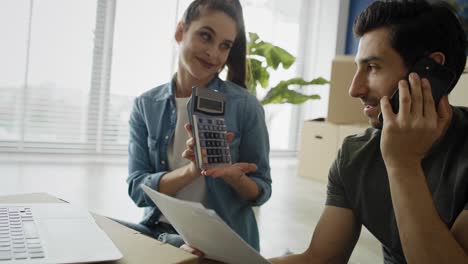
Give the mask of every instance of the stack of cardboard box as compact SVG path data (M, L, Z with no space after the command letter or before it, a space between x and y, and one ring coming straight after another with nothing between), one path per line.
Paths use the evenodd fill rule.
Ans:
M328 178L328 171L345 137L354 134L362 133L369 126L367 118L363 115L363 106L359 99L349 97L348 90L356 69L353 56L348 56L342 55L336 57L332 63L331 79L328 109L328 115L326 121L305 121L303 125L299 153L298 175L304 177L326 182Z

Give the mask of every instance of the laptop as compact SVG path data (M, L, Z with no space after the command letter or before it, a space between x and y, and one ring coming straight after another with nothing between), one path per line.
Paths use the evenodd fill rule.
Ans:
M65 203L33 203L29 204L9 203L0 205L0 264L32 264L55 263L86 263L117 260L123 257L121 253L106 234L101 230L87 210Z
M141 185L143 190L147 194L173 226L187 244L202 251L207 258L231 264L243 264L247 263L266 264L270 263L248 244L236 233L212 210L207 209L201 204L177 199L153 190L145 185Z

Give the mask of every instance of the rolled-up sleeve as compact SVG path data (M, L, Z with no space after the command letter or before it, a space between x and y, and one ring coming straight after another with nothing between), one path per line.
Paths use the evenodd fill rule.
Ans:
M347 208L351 208L349 201L346 198L345 192L343 184L340 173L340 162L342 159L342 151L340 150L329 171L328 181L327 188L327 192L326 205L334 206L338 207Z
M257 165L257 171L247 174L256 183L260 191L257 199L248 202L252 206L258 206L264 204L271 196L272 188L271 186L272 182L270 173L269 156L270 147L269 144L269 137L265 121L264 109L263 108L255 97L251 96L247 96L245 103L245 107L243 110L242 134L239 153L239 161L253 163Z
M155 167L151 164L149 150L148 134L143 111L142 111L140 98L135 99L132 111L130 115L129 124L128 166L128 176L127 180L128 186L128 194L138 207L155 206L151 200L144 192L140 186L142 184L146 185L155 190L158 189L160 178L167 172L156 172Z

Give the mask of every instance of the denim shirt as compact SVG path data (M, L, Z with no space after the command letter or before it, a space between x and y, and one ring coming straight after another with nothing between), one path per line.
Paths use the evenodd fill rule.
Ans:
M259 233L252 207L262 205L271 197L271 182L269 160L269 139L264 116L264 111L258 100L245 89L229 81L223 81L216 77L208 84L208 88L217 90L225 95L225 120L227 131L234 133L234 138L230 144L232 162L247 162L257 164L258 170L247 175L257 184L260 191L256 200L250 201L244 199L226 182L222 178L205 177L207 192L206 206L212 209L236 232L255 249L259 250ZM129 195L138 207L145 207L145 213L141 224L157 223L161 213L152 201L141 189L140 184L144 184L158 191L161 177L168 172L168 159L167 150L174 134L176 123L175 90L175 83L173 81L150 90L135 99L129 122L129 175L127 179Z

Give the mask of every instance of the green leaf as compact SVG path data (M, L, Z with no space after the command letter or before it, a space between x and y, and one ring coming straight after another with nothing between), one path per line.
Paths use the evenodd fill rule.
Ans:
M280 63L284 69L288 69L295 61L295 57L285 50L277 46L275 46L270 43L265 42L261 41L253 46L254 48L251 54L261 56L265 58L267 63L267 67L271 67L275 70L279 67Z
M328 81L320 77L310 81L306 81L301 78L293 78L286 81L282 81L277 85L270 90L267 94L261 101L262 105L273 103L278 104L288 103L295 104L301 104L308 100L315 99L320 99L320 96L315 94L311 95L308 95L289 89L289 85L322 85L328 83Z
M257 84L261 84L259 85L264 88L268 87L268 85L270 78L270 74L265 67L262 66L262 62L256 59L250 59L249 62L249 73L247 83L247 88L251 93L256 95Z
M256 95L258 85L266 89L269 85L269 79L272 71L277 70L280 65L285 69L289 69L294 63L296 58L284 49L267 42L262 41L256 33L249 32L249 40L247 44L249 73L247 83L247 88L252 94ZM271 103L283 103L300 104L308 100L321 98L317 95L306 95L289 88L290 85L321 85L329 83L326 79L320 77L307 82L301 78L294 78L287 80L280 81L277 85L271 88L261 102L263 105Z
M255 43L259 38L258 34L252 32L248 32L249 38L249 42Z
M270 75L266 68L262 67L262 62L256 59L250 59L249 61L249 65L250 75L249 79L255 82L255 87L252 88L256 88L257 84L257 81L261 86L261 87L265 88L268 86L269 82Z
M267 67L271 67L276 70L279 66L281 64L284 69L287 69L295 62L296 58L284 49L274 45L268 42L262 41L259 38L258 34L249 32L249 41L247 46L249 55L256 55L264 58L267 63Z
M299 77L295 78L293 78L286 81L282 81L286 83L286 85L321 85L328 84L329 82L329 81L321 77L316 78L309 81L305 81L305 80Z
M249 72L247 82L247 87L250 92L255 95L257 94L256 91L258 84L260 84L260 86L264 88L268 87L270 75L266 68L262 67L262 62L256 59L250 59L248 62L248 68Z

